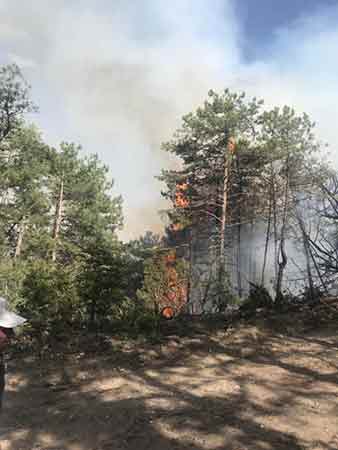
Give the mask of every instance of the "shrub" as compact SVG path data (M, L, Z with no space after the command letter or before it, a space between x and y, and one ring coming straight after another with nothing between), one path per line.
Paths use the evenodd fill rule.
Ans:
M20 310L27 319L33 328L55 333L62 332L74 322L79 314L79 300L76 281L76 274L73 269L59 265L52 264L42 260L37 260L32 263L24 278L22 289L22 297L24 300L20 306Z

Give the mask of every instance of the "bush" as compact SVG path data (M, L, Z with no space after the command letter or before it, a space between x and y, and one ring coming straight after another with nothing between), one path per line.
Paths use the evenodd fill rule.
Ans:
M23 262L18 262L14 263L12 258L5 258L1 261L0 268L0 294L8 300L11 306L15 309L20 308L20 306L24 301L21 290L22 288L22 284L25 278L27 269L27 263Z
M20 311L27 318L33 329L38 329L45 332L61 333L78 319L79 311L78 307L79 303L76 280L76 275L72 269L58 265L52 264L42 260L38 260L33 262L26 274L22 287L22 296L23 300L20 306Z
M176 251L169 252L159 252L145 262L144 281L143 287L137 293L139 300L144 304L146 308L158 315L163 308L170 305L176 313L181 312L187 301L187 267L184 260L176 257Z
M254 313L257 309L264 308L272 308L274 303L272 298L267 289L263 286L257 285L253 283L250 283L250 290L248 298L245 300L239 310L250 313Z
M152 311L147 310L143 310L138 316L135 321L134 328L137 334L157 335L159 331L160 316Z

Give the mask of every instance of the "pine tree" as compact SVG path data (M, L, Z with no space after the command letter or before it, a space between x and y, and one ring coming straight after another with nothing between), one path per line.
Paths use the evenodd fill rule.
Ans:
M163 194L166 198L173 199L174 207L169 213L170 219L175 223L181 223L190 228L192 235L191 240L196 229L204 222L205 234L203 239L200 235L200 240L208 241L209 253L212 248L217 258L219 293L215 296L223 296L223 290L221 286L226 282L227 276L225 268L226 244L225 236L230 224L229 212L230 178L233 178L233 168L236 157L231 156L235 146L243 150L243 156L248 152L249 141L251 146L255 145L257 125L262 102L253 99L247 102L243 93L239 95L226 90L222 96L210 91L208 100L195 113L191 113L183 117L182 127L175 134L173 139L164 145L165 149L181 159L182 169L178 171L163 171L160 179L166 183L168 188ZM183 208L175 203L175 189L183 185L188 202ZM201 300L194 300L190 295L190 303L197 303L191 307L196 311L201 311L204 306L196 304ZM245 166L245 156L240 167L237 163L238 168ZM242 191L247 183L240 182ZM194 279L190 282L194 286Z
M313 292L313 283L309 263L308 243L304 241L306 233L303 220L299 214L298 209L305 206L305 200L310 199L315 200L319 180L323 173L317 156L319 145L315 138L314 131L314 124L306 114L297 115L292 108L286 107L282 109L276 108L263 114L261 139L269 160L267 167L269 173L266 177L266 197L273 196L276 280L276 298L279 303L282 299L282 289L285 270L288 262L286 242L297 230L302 238L306 261L309 287Z
M48 214L49 206L47 192L47 181L50 168L50 149L43 142L37 129L32 126L28 127L22 126L14 131L0 145L1 152L3 156L0 160L0 168L2 200L0 208L2 236L3 255L11 256L18 258L23 250L28 251L30 247L33 252L38 249L46 235L48 224Z
M20 125L20 121L25 113L31 112L36 110L36 108L30 99L29 94L30 87L25 80L19 68L16 64L9 65L0 67L0 142L8 136L16 127Z

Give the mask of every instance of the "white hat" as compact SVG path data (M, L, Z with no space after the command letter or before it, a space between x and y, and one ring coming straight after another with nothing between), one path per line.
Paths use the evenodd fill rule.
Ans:
M12 312L7 309L7 300L2 297L0 297L0 327L9 328L14 328L26 322L26 319Z

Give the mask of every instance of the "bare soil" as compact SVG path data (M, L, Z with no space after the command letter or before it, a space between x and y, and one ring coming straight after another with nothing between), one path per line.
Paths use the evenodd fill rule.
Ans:
M336 321L327 322L315 327L290 315L278 319L284 326L276 327L276 318L255 319L253 323L241 323L225 330L224 323L196 322L192 325L167 325L162 343L153 344L110 339L102 352L85 351L72 353L60 360L52 360L51 356L40 362L31 357L18 357L10 361L8 386L0 428L2 450L147 450L221 450L338 450L338 327Z

